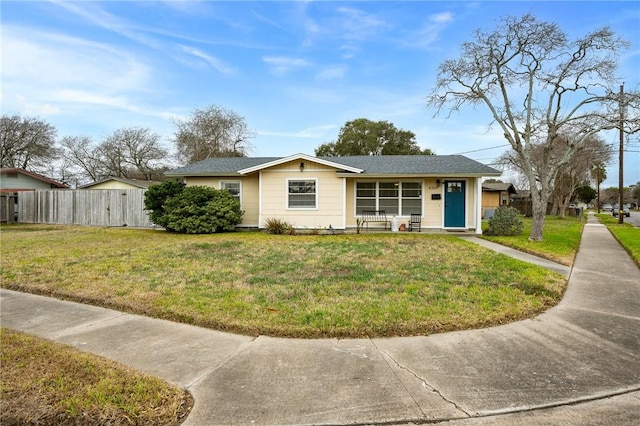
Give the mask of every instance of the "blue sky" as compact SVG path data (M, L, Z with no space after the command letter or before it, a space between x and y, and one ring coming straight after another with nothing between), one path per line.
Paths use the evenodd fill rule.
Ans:
M469 108L448 119L433 116L434 111L426 107L426 96L434 86L437 67L445 59L458 57L460 43L470 40L474 29L492 30L498 17L532 12L538 19L556 22L573 38L606 25L633 43L631 48L620 60L620 73L628 89L640 90L640 7L638 2L478 1L411 1L407 2L269 1L248 2L188 1L120 1L91 2L53 1L1 1L2 113L41 117L57 127L59 136L90 136L97 142L120 127L145 126L160 134L169 150L174 130L172 119L188 116L193 109L215 104L240 114L255 133L252 156L285 156L300 152L310 154L322 143L334 141L343 123L358 118L391 121L396 127L414 132L420 145L442 155L461 153L489 165L507 148L499 130L486 130L490 119L486 110ZM625 154L625 186L640 181L640 146L637 136ZM617 186L617 156L604 186ZM606 142L617 143L617 134L602 134Z

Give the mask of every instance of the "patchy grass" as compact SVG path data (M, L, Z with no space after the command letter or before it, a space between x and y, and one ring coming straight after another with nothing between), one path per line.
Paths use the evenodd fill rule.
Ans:
M346 337L418 335L495 325L532 316L556 304L564 292L566 281L561 275L493 252L453 236L403 233L391 234L276 236L259 233L239 233L208 235L183 235L151 230L21 225L2 227L2 287L59 297L242 334L294 337Z
M580 218L574 217L567 217L563 219L553 216L546 216L543 234L543 241L530 241L529 238L531 227L532 219L523 217L524 229L521 235L500 237L483 235L482 238L538 256L568 266L572 265L580 243L584 222Z
M187 392L160 380L143 374L124 366L97 356L80 352L70 347L0 327L1 346L0 351L2 383L0 389L0 425L56 425L71 424L136 425L179 425L184 421L193 403L191 396Z
M608 214L598 214L597 217L600 222L604 224L623 247L629 254L638 266L640 266L640 228L636 228L629 223L625 222L622 225L618 224L618 218Z

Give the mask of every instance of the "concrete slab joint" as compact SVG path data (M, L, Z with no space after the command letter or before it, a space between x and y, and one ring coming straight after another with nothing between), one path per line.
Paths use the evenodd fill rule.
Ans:
M385 358L391 360L396 367L408 372L420 381L425 390L437 394L443 401L452 406L457 410L461 412L465 417L471 417L471 414L467 412L464 408L459 405L454 401L446 397L441 391L437 389L433 386L428 383L427 380L419 376L417 373L406 366L400 364L390 353L386 352L381 352ZM419 406L418 402L416 400L416 405ZM427 417L425 414L425 418Z

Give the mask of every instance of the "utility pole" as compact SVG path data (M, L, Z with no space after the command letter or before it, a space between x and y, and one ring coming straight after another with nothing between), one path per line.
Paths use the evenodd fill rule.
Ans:
M619 144L620 142L619 151L619 185L618 220L618 224L623 224L624 222L623 204L624 196L624 182L623 163L624 141L624 105L623 107L624 99L624 85L620 85L619 115L620 117L619 128Z
M601 166L597 164L596 170L596 174L597 194L597 213L600 214L600 192L601 172Z

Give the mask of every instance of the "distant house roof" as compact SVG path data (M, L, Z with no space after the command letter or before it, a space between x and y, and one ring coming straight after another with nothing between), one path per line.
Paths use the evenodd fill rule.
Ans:
M517 191L513 184L509 183L495 182L489 183L482 183L482 190L488 192L497 192L506 191L510 194L517 194Z
M463 175L468 176L501 176L500 171L460 155L431 156L425 155L379 156L314 157L303 154L298 154L288 157L247 157L211 158L166 172L166 176L218 176L241 175L286 162L303 160L314 161L334 167L340 172L370 176L398 176L402 175L443 176Z
M114 181L119 182L136 187L143 189L147 188L151 185L160 183L161 182L153 181L139 180L114 177L110 177L108 178L78 187L81 189L90 189L91 187L99 185L108 182Z
M0 175L20 174L31 178L46 184L51 188L67 189L70 187L63 183L56 181L34 172L31 172L21 168L0 168ZM14 192L37 189L32 187L27 187L5 188L3 184L1 191L4 192Z

